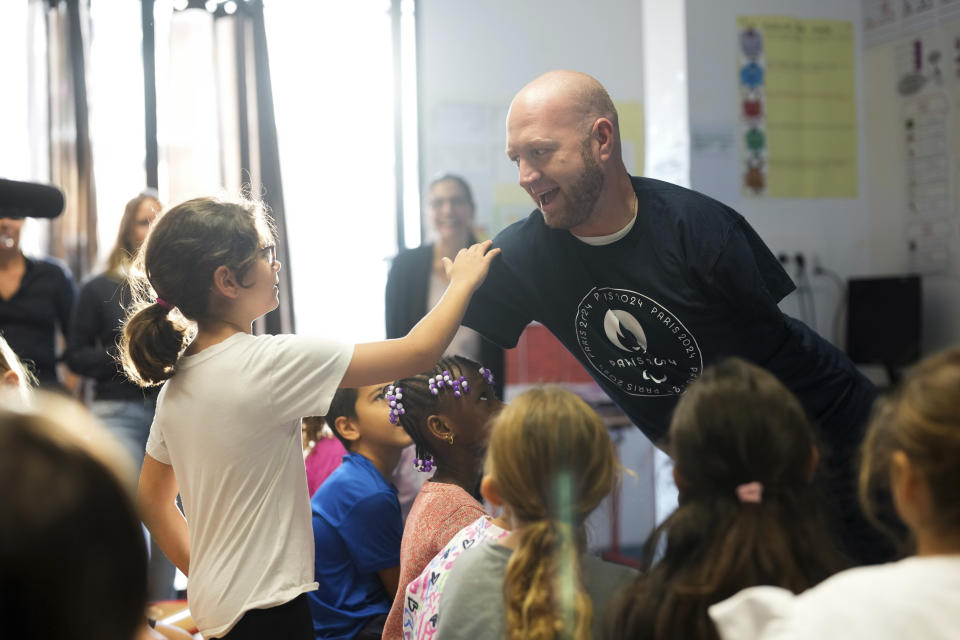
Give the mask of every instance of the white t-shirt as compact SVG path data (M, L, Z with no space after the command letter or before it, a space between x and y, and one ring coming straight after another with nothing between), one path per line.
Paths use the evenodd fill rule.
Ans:
M258 337L239 332L220 343L178 361L175 374L162 389L145 451L154 459L173 466L190 532L189 608L203 637L224 635L247 610L279 605L315 588L312 523L302 452L299 418L325 414L352 357L353 347L329 340L290 335Z
M842 638L846 640L880 640L893 639L954 640L960 638L960 555L912 557L893 563L852 569L840 573L797 596L778 587L752 587L710 607L709 612L723 640L796 640L814 638Z

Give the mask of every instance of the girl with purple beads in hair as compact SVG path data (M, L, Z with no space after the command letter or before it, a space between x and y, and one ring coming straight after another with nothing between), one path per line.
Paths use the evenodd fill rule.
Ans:
M415 466L422 472L434 471L434 475L423 487L414 502L406 521L401 546L400 579L396 597L384 627L383 638L398 639L403 633L403 611L407 587L460 530L488 514L476 497L488 436L488 422L503 406L493 390L494 380L490 370L463 356L443 357L430 371L398 381L388 388L387 399L391 407L390 418L409 434L416 448Z

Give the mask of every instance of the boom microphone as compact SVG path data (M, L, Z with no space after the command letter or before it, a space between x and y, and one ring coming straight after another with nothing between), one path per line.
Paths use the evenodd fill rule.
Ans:
M57 187L43 184L9 180L0 178L0 218L20 218L24 217L41 218L54 218L60 215L63 210L65 203L64 195Z

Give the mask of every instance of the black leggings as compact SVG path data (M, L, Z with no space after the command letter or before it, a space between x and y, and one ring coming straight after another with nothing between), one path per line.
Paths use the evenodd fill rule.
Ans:
M254 609L246 611L238 622L226 635L220 636L221 640L262 640L272 638L281 638L285 640L314 640L313 625L306 592L282 605L264 609Z

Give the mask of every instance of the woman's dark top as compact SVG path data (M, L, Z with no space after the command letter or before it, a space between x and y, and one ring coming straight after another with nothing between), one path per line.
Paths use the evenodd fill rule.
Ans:
M81 288L70 327L64 359L69 368L76 373L93 379L95 384L95 400L154 401L159 387L142 389L128 380L124 374L117 360L118 346L122 325L130 299L129 287L117 276L102 274L89 279Z
M385 299L386 331L388 339L404 337L428 312L428 301L430 276L433 265L433 244L424 244L419 247L402 251L394 258L388 275ZM491 370L495 377L495 390L499 398L503 398L504 370L504 350L482 337L481 342L481 364Z

